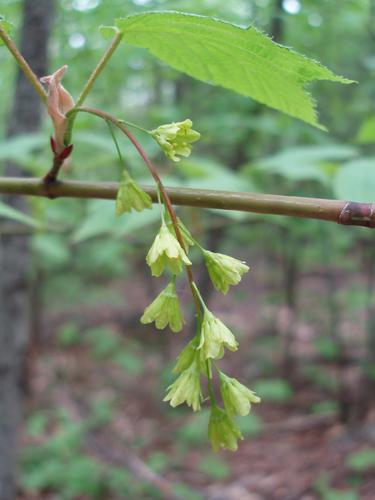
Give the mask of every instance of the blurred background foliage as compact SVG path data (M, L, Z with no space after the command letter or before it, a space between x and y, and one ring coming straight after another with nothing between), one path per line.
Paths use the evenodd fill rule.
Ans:
M375 409L372 397L375 379L374 235L368 229L339 227L329 223L213 210L179 209L179 213L192 232L212 250L231 254L248 261L252 272L225 300L213 293L203 268L199 274L200 285L217 312L233 327L241 341L240 363L229 356L225 368L258 392L264 404L240 424L247 439L237 456L211 455L205 438L207 414L192 415L183 408L172 410L160 402L170 380L173 358L186 341L193 324L189 321L184 334L175 336L138 325L138 317L159 288L145 267L144 256L158 225L158 209L115 219L113 202L99 201L31 199L27 231L31 231L33 258L30 276L33 342L30 366L28 418L25 430L21 481L24 498L49 498L54 491L61 498L164 498L159 488L138 476L135 481L125 454L135 452L152 471L171 480L175 493L186 498L206 498L226 488L226 498L245 498L248 491L258 494L255 498L301 498L306 491L323 499L370 498L375 486L371 474L375 466ZM170 9L211 15L245 26L252 23L281 43L322 62L339 74L358 81L358 85L343 86L327 83L313 85L322 122L331 132L325 133L231 92L197 82L170 69L140 49L120 47L86 102L149 128L190 117L203 136L189 159L176 165L168 164L154 143L146 137L138 136L164 176L166 185L374 201L375 185L375 4L370 0L264 0L157 0L59 0L50 46L51 70L68 63L64 84L75 97L107 44L97 28L131 13L157 9ZM75 152L63 177L76 179L119 180L121 170L108 129L91 115L79 115L74 136ZM14 160L31 175L41 175L48 170L51 159L48 142L51 129L47 117L42 132L6 141L4 136L12 95L16 68L6 50L1 50L0 172L6 159ZM139 158L123 138L119 138L127 165L141 182L150 183ZM21 1L2 0L1 12L15 24L15 37L21 22ZM185 285L179 284L187 315L191 315ZM300 475L290 478L291 463L300 468ZM296 416L306 425L305 444ZM13 226L7 223L2 230L21 230L16 220ZM312 458L306 455L304 446L317 452Z

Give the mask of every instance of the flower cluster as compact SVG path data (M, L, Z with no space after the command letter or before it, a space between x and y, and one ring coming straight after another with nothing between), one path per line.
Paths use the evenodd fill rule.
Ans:
M211 411L208 429L208 436L215 452L221 448L236 451L238 439L243 439L235 418L249 414L252 404L261 401L257 395L234 378L229 377L216 368L215 362L223 357L226 350L234 352L238 349L239 344L231 330L215 315L208 309L189 271L190 282L197 311L197 331L193 339L186 345L178 356L173 371L177 376L176 380L169 386L164 400L174 407L185 403L195 411L200 410L203 400L210 399ZM161 225L148 253L146 259L153 276L160 276L167 268L172 274L172 280L146 308L141 318L143 324L155 323L155 328L162 329L168 326L174 333L182 330L184 322L178 297L176 291L176 278L184 266L190 267L192 264L188 255L190 248L194 247L201 251L212 283L216 290L226 294L231 286L237 285L249 268L244 262L224 254L212 252L204 248L195 240L181 220L162 210L161 215ZM199 139L200 134L192 130L191 120L161 126L150 132L169 158L179 162L178 156L188 156L191 151L191 143ZM148 204L139 188L134 187L134 181L125 177L117 199L120 212L139 206L141 210ZM218 386L222 403L222 408L217 403L213 382L216 373L219 382ZM206 377L208 397L203 396L202 381Z
M189 119L187 119L181 122L173 123L162 125L150 132L150 133L162 149L167 157L176 162L180 161L179 155L180 156L188 157L191 153L191 143L192 143L200 139L200 133L192 129L193 122Z

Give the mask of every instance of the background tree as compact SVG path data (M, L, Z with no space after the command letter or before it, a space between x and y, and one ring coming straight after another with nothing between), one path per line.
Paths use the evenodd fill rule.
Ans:
M30 330L30 317L29 274L30 268L29 235L20 233L1 234L0 247L1 274L0 279L0 440L0 497L6 500L10 500L15 497L19 427L22 420L24 387L22 383L22 375L25 368L26 355ZM54 2L46 0L25 0L23 4L23 16L20 45L23 54L38 75L47 74L47 50L53 12ZM18 71L14 87L13 105L9 114L7 136L9 138L22 134L34 132L39 129L41 122L41 103L38 95L36 95L22 72ZM8 195L5 199L9 205L22 211L27 211L25 200L17 196ZM26 172L16 164L9 162L6 167L6 174L21 176Z

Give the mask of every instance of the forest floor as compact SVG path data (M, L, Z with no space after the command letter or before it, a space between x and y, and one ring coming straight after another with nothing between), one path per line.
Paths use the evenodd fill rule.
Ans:
M306 378L303 369L305 363L310 365L314 352L307 326L300 324L291 348L292 354L298 357L298 365L285 372L275 349L275 333L269 325L256 324L256 335L247 334L249 311L246 302L239 301L234 310L219 299L214 304L224 320L235 327L243 343L253 347L251 356L245 352L230 354L222 364L224 370L246 382L260 377L286 381L294 394L274 394L252 409L252 417L244 423L245 440L240 443L237 453L223 452L212 454L206 436L207 414L199 415L180 408L172 409L162 401L165 388L172 380L170 373L174 358L186 341L180 337L139 325L135 314L148 299L142 289L133 288L126 309L105 305L50 313L44 322L43 336L30 364L30 391L27 414L50 414L53 409L63 409L73 422L86 422L95 408L104 415L102 423L88 429L82 451L99 462L124 467L141 483L150 482L159 494L134 493L134 498L168 498L169 490L176 483L186 485L192 493L183 497L216 500L266 500L355 499L372 500L375 496L375 482L374 465L357 469L350 466L350 457L356 452L375 448L375 402L360 419L355 418L355 405L345 424L339 416L345 403L345 390L327 387ZM359 366L314 359L314 367L326 377L335 381L356 379ZM53 419L36 435L25 428L22 444L26 447L38 446L55 433L58 426ZM40 500L66 498L48 490L41 492L20 492L19 499ZM327 411L310 411L328 400ZM280 308L275 317L284 317L285 313ZM81 494L77 499L98 498ZM353 405L353 398L347 398L348 404ZM110 499L123 497L102 496Z

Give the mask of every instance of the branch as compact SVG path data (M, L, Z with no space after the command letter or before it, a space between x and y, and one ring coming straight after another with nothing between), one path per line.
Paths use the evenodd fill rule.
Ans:
M0 25L0 37L11 53L21 69L45 104L47 100L47 96L46 92L40 82L38 78L22 55L17 48L9 36Z
M361 203L333 200L265 194L196 189L171 187L165 189L174 205L180 205L204 208L209 208L289 216L330 221L340 224L361 226L375 228L375 203ZM54 198L63 197L102 199L112 200L116 199L119 184L114 182L58 181L47 187L40 178L22 178L0 177L0 193L6 193ZM146 186L141 187L157 202L156 188Z

